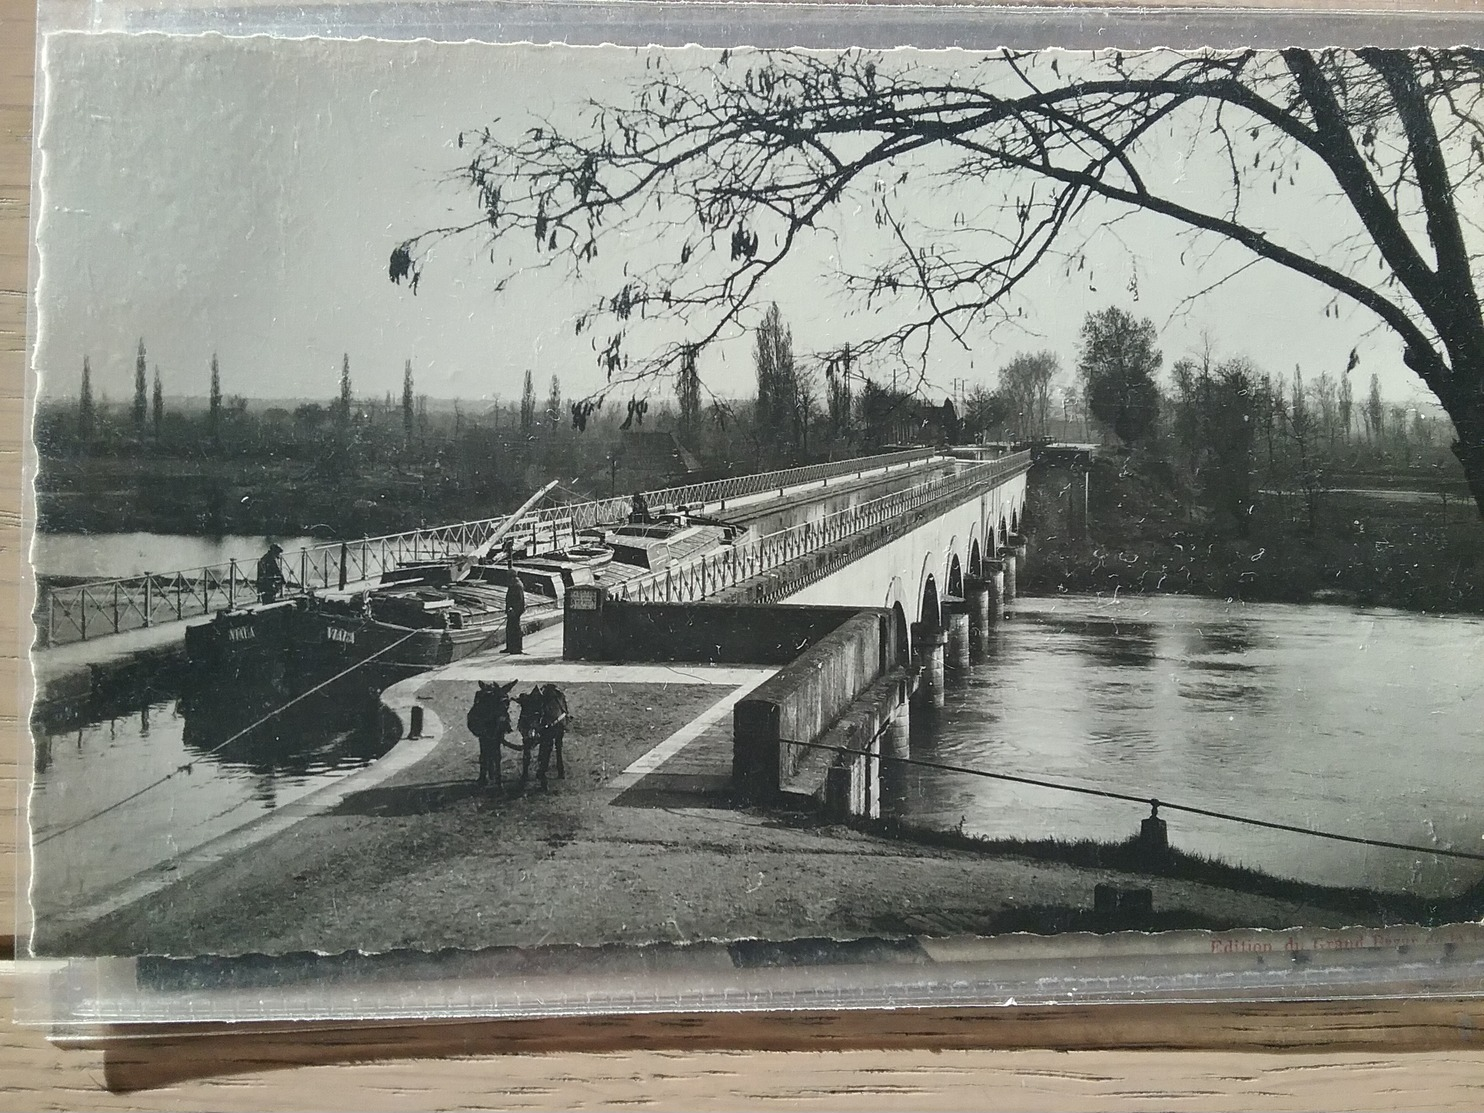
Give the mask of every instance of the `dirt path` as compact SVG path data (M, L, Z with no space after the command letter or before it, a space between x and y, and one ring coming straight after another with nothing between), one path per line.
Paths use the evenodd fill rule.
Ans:
M444 921L477 934L482 921L502 907L504 891L592 821L590 813L605 799L600 788L639 756L724 696L728 689L705 685L565 685L573 718L566 745L568 779L551 781L551 792L521 792L509 783L518 775L518 755L505 755L506 791L485 791L476 787L477 745L463 724L475 685L472 681L431 681L418 697L435 707L447 734L428 757L371 789L350 796L329 813L304 818L279 836L49 945L49 951L81 954L236 953L251 951L382 949L428 941L429 925Z

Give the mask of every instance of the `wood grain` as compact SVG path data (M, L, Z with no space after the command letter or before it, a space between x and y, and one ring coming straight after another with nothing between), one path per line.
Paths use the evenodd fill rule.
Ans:
M286 1025L230 1033L183 1028L109 1032L56 1044L38 1029L0 1026L0 1109L113 1109L424 1108L767 1107L937 1110L1008 1105L1025 1109L1399 1109L1477 1109L1484 1101L1484 1006L1477 1000L1239 1005L1185 1005L811 1014L686 1016L350 1027L313 1031ZM30 0L0 0L0 465L13 480L0 491L0 812L13 819L18 755L25 751L18 719L21 429L35 13ZM19 863L10 835L0 839L0 882L9 882ZM0 883L0 924L13 920L12 887ZM0 979L8 1020L10 980Z

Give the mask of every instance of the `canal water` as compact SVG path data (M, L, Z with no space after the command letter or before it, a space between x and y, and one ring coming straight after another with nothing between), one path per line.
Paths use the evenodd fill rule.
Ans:
M36 726L32 818L37 884L32 892L39 916L92 902L147 870L168 871L177 857L350 774L386 753L395 741L375 721L367 692L308 698L280 717L245 733L262 711L257 708L224 715L219 706L196 710L180 700L155 700L133 710L65 729Z
M37 532L32 556L37 575L97 579L125 578L150 573L167 573L225 564L235 558L249 575L270 542L267 537L228 535L214 538L144 532L99 534ZM274 537L289 555L301 548L326 543L309 537Z
M1484 620L1314 605L1248 604L1170 596L1126 599L1065 596L1016 600L1011 619L999 624L985 659L949 680L944 709L913 713L912 757L1118 792L1368 838L1484 853ZM886 778L887 811L920 825L993 837L1119 840L1134 834L1149 807L942 771L908 768ZM1346 844L1164 810L1173 846L1305 881L1439 894L1456 892L1484 876L1484 863Z

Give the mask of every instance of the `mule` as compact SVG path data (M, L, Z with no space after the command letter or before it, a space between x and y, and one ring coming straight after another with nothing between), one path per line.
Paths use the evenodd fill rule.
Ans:
M504 685L479 681L477 691L466 720L469 731L479 740L479 769L477 784L483 786L492 781L498 787L501 783L501 745L511 746L505 740L512 727L510 712L510 693L518 681L512 681Z
M514 697L520 708L518 729L523 739L522 786L528 779L532 748L538 751L537 781L544 791L547 787L547 774L551 758L555 754L557 778L564 779L563 741L568 717L568 706L564 694L553 684L535 685L530 691Z

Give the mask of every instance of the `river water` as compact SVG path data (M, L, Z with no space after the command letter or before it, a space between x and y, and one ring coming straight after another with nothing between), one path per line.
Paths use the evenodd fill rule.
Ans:
M214 538L141 532L94 535L79 533L36 533L33 560L37 575L105 579L124 578L150 573L166 573L222 565L235 558L249 574L270 543L267 537L228 535ZM301 548L326 543L311 537L274 538L290 555Z
M181 701L156 699L133 710L65 729L38 726L35 731L35 774L31 813L37 878L33 896L39 916L92 902L147 870L170 870L176 857L348 775L384 754L395 741L369 719L366 692L328 694L324 698L310 697L279 717L245 733L261 710L225 716L218 710L189 710Z
M1012 619L999 624L985 659L949 679L945 708L914 713L911 756L938 762L1108 790L1368 838L1484 853L1484 620L1315 605L1245 604L1170 596L1127 599L1068 596L1015 601ZM887 810L919 824L994 837L1121 839L1135 833L1149 806L911 767L886 778ZM1484 875L1484 863L1365 847L1164 810L1172 845L1299 880L1437 894L1456 892Z

